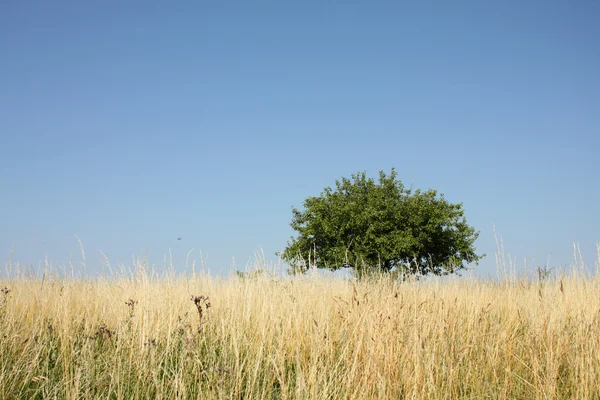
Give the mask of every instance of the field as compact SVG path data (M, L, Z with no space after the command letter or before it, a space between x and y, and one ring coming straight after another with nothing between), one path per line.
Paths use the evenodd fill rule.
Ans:
M572 271L562 275L485 280L458 278L397 283L383 277L359 282L344 278L248 276L217 280L200 271L181 276L171 273L159 276L140 265L134 271L107 278L84 279L54 272L35 275L11 272L0 283L0 399L14 399L426 399L600 399L600 278Z

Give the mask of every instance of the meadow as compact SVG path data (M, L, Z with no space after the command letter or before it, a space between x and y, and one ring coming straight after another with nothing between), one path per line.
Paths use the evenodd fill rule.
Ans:
M33 275L11 263L0 282L0 399L493 399L600 399L600 278L577 268L547 276L543 273L487 279L468 277L399 282L383 277L360 280L322 276L292 276L251 273L229 279L210 277L205 271L157 274L141 262L131 271L93 279L53 270Z

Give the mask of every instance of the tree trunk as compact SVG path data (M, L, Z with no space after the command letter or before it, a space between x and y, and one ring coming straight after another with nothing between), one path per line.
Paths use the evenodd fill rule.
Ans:
M383 268L384 272L389 272L391 270L392 266L392 260L388 259L384 261Z

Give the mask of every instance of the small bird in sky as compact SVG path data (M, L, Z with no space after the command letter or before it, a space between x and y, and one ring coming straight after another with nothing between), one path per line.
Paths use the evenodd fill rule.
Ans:
M183 238L179 237L178 236L177 240L181 240Z

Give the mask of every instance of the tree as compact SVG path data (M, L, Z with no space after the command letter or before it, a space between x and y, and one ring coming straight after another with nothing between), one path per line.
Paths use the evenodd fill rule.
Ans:
M475 253L474 243L479 234L466 222L462 204L451 204L434 190L423 191L407 189L398 178L393 167L389 176L380 170L378 183L361 172L337 181L335 190L326 187L319 197L308 197L304 202L304 211L292 208L293 216L290 226L300 234L291 240L280 256L290 265L293 272L304 272L311 267L334 269L345 267L353 268L359 275L374 272L394 272L404 278L413 275L445 275L465 269L468 263L477 262L483 257Z

